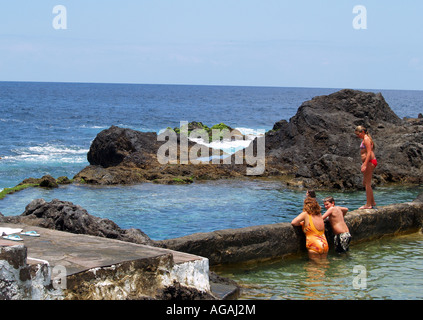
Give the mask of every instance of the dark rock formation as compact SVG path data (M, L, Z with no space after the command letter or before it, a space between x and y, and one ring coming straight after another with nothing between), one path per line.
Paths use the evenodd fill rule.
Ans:
M65 180L63 179L66 177L61 177L61 180L56 181L56 179L50 175L46 175L41 178L29 178L22 181L18 186L21 185L36 185L40 187L49 188L57 188L59 185L59 181L60 183Z
M299 108L295 116L288 121L281 120L261 139L265 139L265 171L261 175L281 178L294 186L321 188L351 189L362 188L361 162L359 152L360 140L354 135L354 129L359 125L365 126L375 141L378 166L375 171L373 180L375 184L388 183L408 183L417 184L423 182L423 121L416 119L401 120L391 109L381 94L345 89L326 96L319 96L303 103ZM196 179L218 179L232 177L242 177L246 175L247 163L238 164L233 155L229 164L160 164L157 159L157 151L164 142L158 142L156 133L144 133L113 126L99 133L93 142L88 155L90 165L75 176L75 180L95 184L123 184L150 181L162 183L172 183L178 181L189 183ZM258 142L263 142L257 139L248 147L257 150ZM241 159L245 156L244 151L240 151ZM188 148L193 148L195 144L190 142Z
M50 188L57 188L60 186L58 185L69 184L73 182L65 176L59 177L56 181L51 175L46 175L41 178L28 178L24 180L20 183L14 187L10 188L5 188L0 194L0 199L3 199L6 195L21 191L25 189L33 187Z
M133 162L140 168L144 168L153 162L157 161L155 158L157 151L160 145L157 141L157 134L152 132L144 133L129 129L123 129L113 126L112 127L99 133L93 142L87 155L87 159L91 165L98 165L106 168L118 165L125 160L128 162Z
M421 183L423 179L423 126L417 122L406 122L397 117L380 94L345 89L326 96L319 96L303 103L294 117L288 122L283 120L275 124L274 129L266 134L266 170L269 175L278 175L283 172L294 176L294 180L300 185L317 188L335 188L346 189L362 187L362 175L360 171L361 162L359 154L359 146L361 142L354 134L355 126L362 125L367 128L375 143L375 153L378 160L378 166L375 171L374 178L375 183L390 182L398 182Z
M144 233L138 229L121 229L117 224L110 220L97 217L91 215L83 208L70 202L54 199L50 202L47 202L43 199L36 199L27 205L24 212L19 216L5 217L1 217L1 221L9 223L21 223L79 234L84 234L109 238L136 243L141 244L152 245L153 241Z
M193 179L208 180L220 179L226 177L233 177L242 176L241 167L234 169L234 166L228 165L198 164L180 164L179 160L182 152L178 149L178 164L163 164L159 163L157 156L159 148L166 142L157 141L157 134L150 132L139 132L134 130L113 126L108 129L104 130L98 134L92 143L87 157L90 164L75 176L74 180L86 183L103 185L118 184L130 184L149 181L168 184L177 183L192 183ZM188 140L188 152L196 144ZM178 146L180 141L180 136L179 133L177 136ZM212 155L211 148L208 153Z

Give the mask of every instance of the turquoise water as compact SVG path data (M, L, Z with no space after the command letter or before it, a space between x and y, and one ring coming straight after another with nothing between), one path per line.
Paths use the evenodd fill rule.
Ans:
M361 244L351 245L348 255L339 255L331 251L326 259L319 263L310 261L306 253L299 256L277 260L271 262L239 265L215 270L220 274L235 280L242 286L240 299L253 300L284 300L288 299L315 300L354 300L358 299L373 300L383 300L390 299L394 300L423 299L423 234L419 232L412 234L395 237L389 237Z
M71 178L88 164L86 155L94 138L98 133L112 125L143 131L158 131L167 127L178 127L181 121L200 121L209 126L222 122L234 128L270 130L275 123L283 119L289 120L303 102L319 95L332 93L339 90L332 88L286 88L206 86L101 84L0 82L0 126L3 141L0 145L0 189L14 186L29 177L39 178L46 174L56 177L65 175ZM73 185L51 190L29 189L8 196L0 202L0 212L6 215L20 215L34 198L44 198L47 202L55 198L72 202L85 208L90 214L112 220L123 228L139 228L154 240L168 239L194 233L280 222L288 222L299 213L306 190L290 190L280 183L259 180L237 181L219 181L176 186L145 184L134 186L122 186L98 187ZM382 93L392 109L399 117L416 117L421 110L423 91L382 90ZM380 205L412 201L423 187L409 188L376 188L375 193L376 201ZM347 193L322 193L317 195L321 198L332 194L340 205L346 206L353 210L365 204L365 192L359 191ZM279 276L277 267L272 273L276 282ZM409 277L418 277L422 271L418 271Z
M282 222L289 222L301 212L305 191L289 189L280 182L259 180L221 180L210 182L197 182L187 185L165 185L146 183L133 186L117 186L99 187L84 185L69 185L50 190L39 188L26 189L17 193L6 196L0 203L0 212L5 215L18 215L24 212L25 208L33 199L43 198L48 202L56 198L65 201L70 201L85 208L89 214L112 220L122 228L139 228L154 240L159 240L179 237L199 232L206 232L229 228L236 228ZM423 187L403 188L384 188L380 187L374 190L378 205L384 205L412 201L423 191ZM321 199L329 195L334 197L338 205L345 206L352 210L357 209L365 203L365 191L354 192L318 192L317 196Z
M257 180L243 181L223 180L212 182L196 183L189 185L161 185L148 183L132 186L97 187L82 185L70 185L50 190L38 188L31 188L5 197L0 203L0 212L6 215L14 215L21 214L32 199L43 198L49 201L56 198L80 205L93 215L111 219L123 228L135 227L141 229L154 240L173 238L193 233L279 222L288 222L300 212L306 190L292 190L277 182ZM260 299L423 299L423 234L417 233L410 235L384 239L352 245L348 256L339 256L331 251L326 261L318 265L310 261L306 253L289 258L265 263L247 264L239 264L216 271L240 283L243 287L241 299L253 300ZM422 190L423 186L410 188L386 188L380 187L375 189L375 197L379 205L413 201ZM334 196L338 204L355 210L365 202L365 192L318 192L317 197L321 199L329 195ZM362 282L360 277L355 289L352 281L363 272L360 266L364 266L366 273L366 288L360 288Z

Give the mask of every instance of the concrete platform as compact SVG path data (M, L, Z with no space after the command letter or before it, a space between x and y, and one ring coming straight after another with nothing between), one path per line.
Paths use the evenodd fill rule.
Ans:
M176 264L205 259L202 257L176 251L110 239L86 235L82 235L30 226L11 224L1 224L5 227L16 228L21 228L25 231L35 230L39 233L41 237L33 237L20 235L23 241L0 240L0 246L8 246L22 244L27 247L28 263L39 263L39 260L48 261L50 266L62 265L66 267L68 275L85 271L89 269L108 266L127 261L138 260L144 258L152 258L171 253Z
M176 281L181 285L211 294L210 288L208 259L200 256L167 249L154 247L94 236L76 234L32 226L17 224L2 224L1 227L21 228L25 231L33 230L39 233L41 237L35 237L20 235L23 241L16 241L0 239L0 247L11 247L19 245L25 246L27 251L26 261L28 265L47 265L50 269L56 266L65 267L67 279L82 279L83 284L74 285L73 288L86 286L87 299L115 298L115 292L119 291L118 300L141 291L137 286L143 285L148 287L148 282L153 281L151 287L155 286L159 289L171 285ZM69 297L68 293L64 291L63 298ZM20 280L16 279L17 287ZM130 292L126 292L128 287Z

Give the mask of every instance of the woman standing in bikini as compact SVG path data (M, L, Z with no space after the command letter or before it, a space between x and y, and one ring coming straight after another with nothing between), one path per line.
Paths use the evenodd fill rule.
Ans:
M358 126L355 130L356 136L363 140L360 146L360 151L362 163L361 170L363 174L363 184L365 188L366 192L366 204L358 209L373 209L376 205L371 184L372 174L377 165L377 161L374 152L375 146L373 141L370 135L368 134L367 129L362 126Z

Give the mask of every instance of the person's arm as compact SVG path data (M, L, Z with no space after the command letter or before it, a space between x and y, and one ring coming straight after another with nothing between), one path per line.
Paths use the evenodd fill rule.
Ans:
M349 209L345 207L339 207L341 210L343 214L343 216L345 216Z
M332 214L333 208L329 208L324 214L323 217L322 215L323 220L330 216L331 212Z
M300 226L302 221L306 220L305 219L305 213L303 212L300 214L295 218L291 221L291 225L294 226Z

